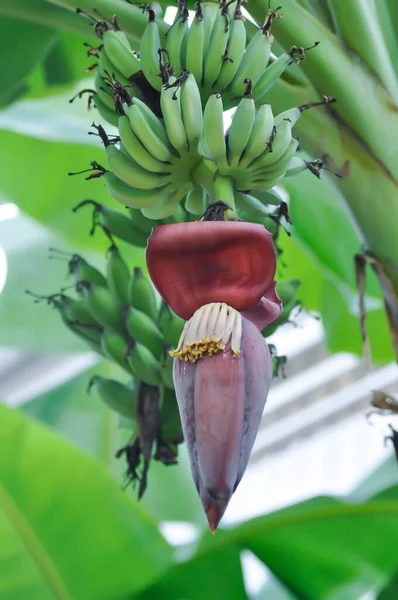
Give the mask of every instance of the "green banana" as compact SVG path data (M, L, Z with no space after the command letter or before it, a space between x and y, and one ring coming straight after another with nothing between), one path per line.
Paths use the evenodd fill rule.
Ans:
M127 151L130 157L134 159L137 164L148 171L158 173L170 173L169 164L160 161L151 153L148 150L131 128L129 118L125 115L121 115L118 120L118 126L120 138L123 145ZM152 129L151 130L152 134L156 135Z
M274 123L276 127L284 120L285 120L289 121L291 129L294 126L300 117L301 116L301 112L300 107L294 107L292 108L287 110L277 115L274 120Z
M146 206L151 206L161 197L168 194L170 190L175 188L172 184L167 184L162 187L148 190L135 188L125 183L120 179L112 171L107 171L103 176L108 192L120 203L131 208L143 208Z
M153 221L145 217L139 209L129 209L130 215L131 215L131 219L136 227L138 228L141 233L148 237L151 232L154 225Z
M107 283L106 279L100 271L91 265L82 257L76 254L73 254L68 264L69 275L73 275L74 281L76 284L80 281L87 281L93 284L107 288Z
M99 99L110 111L115 110L115 105L113 97L110 91L104 82L98 70L94 79L94 85L96 94Z
M65 311L65 315L69 320L69 321L82 323L80 324L85 325L90 325L94 327L98 326L98 330L92 329L91 332L88 329L87 333L90 338L93 337L89 334L92 333L97 334L93 336L96 341L100 340L99 339L99 325L97 321L93 318L91 314L87 309L86 304L81 300L77 300L61 294L61 296Z
M133 307L145 313L153 322L157 322L158 310L158 305L155 290L150 280L145 276L140 268L135 267L128 288L129 300L129 304Z
M64 294L57 294L47 299L58 311L63 322L70 331L88 343L92 348L98 352L100 351L100 338L101 334L99 325L89 312L85 304L82 300L77 300L69 297Z
M140 41L140 60L141 68L146 78L150 84L155 90L160 91L162 86L162 79L158 76L160 69L159 51L162 47L158 26L155 20L155 14L153 10L148 9L149 19Z
M258 108L251 132L241 160L239 161L239 165L241 168L245 168L255 159L263 153L267 146L272 135L274 126L274 119L271 105L267 104L263 104Z
M247 194L234 190L234 196L236 205L239 209L244 211L250 215L254 217L268 217L269 212L260 200L249 194Z
M251 92L251 83L248 79L247 87L243 98L238 105L232 119L228 134L228 162L231 167L237 166L249 140L253 127L256 113L254 101Z
M137 422L131 419L119 415L118 418L117 427L120 429L125 429L129 431L131 436L134 437L138 434L138 427Z
M171 175L159 173L155 174L148 171L139 166L133 159L126 156L111 143L105 148L110 168L118 178L126 184L144 190L152 190L163 186L171 181Z
M99 286L83 280L77 284L77 290L82 293L87 309L95 320L103 327L119 333L123 333L123 326L121 316L120 303L116 302L112 294L107 288Z
M93 234L97 225L101 225L106 232L112 236L117 237L134 246L146 246L147 235L147 231L143 232L133 222L131 218L121 211L114 208L110 208L103 204L99 204L93 200L84 200L73 209L75 212L83 206L90 204L94 206L92 221L93 225L90 234ZM81 279L88 279L84 277L80 277L77 281Z
M163 399L160 411L161 429L160 431L162 440L167 443L176 445L182 443L184 440L178 406L174 390L168 387L164 389ZM175 453L177 457L178 447L175 445Z
M255 99L256 105L260 105L264 103L265 96L269 90L280 77L286 69L294 60L290 54L286 53L281 55L267 67L256 84L253 88L253 95Z
M109 30L103 33L103 50L113 65L120 71L122 75L128 79L142 69L139 60L132 51L126 36L122 31L117 31Z
M156 203L149 207L143 208L142 212L147 218L151 218L155 220L164 219L174 214L178 207L181 200L187 193L192 186L192 182L189 182L182 184L177 188L172 191L166 196L160 198Z
M299 143L296 139L292 138L288 148L284 155L276 163L270 167L266 167L265 169L256 171L253 175L251 187L252 191L258 189L263 190L271 188L284 176L288 168L290 161L296 152Z
M155 386L162 384L161 369L161 365L155 358L147 347L135 341L133 341L131 345L127 359L129 365L139 378L148 385Z
M261 333L265 338L268 337L274 333L278 327L288 322L290 317L292 310L301 304L298 300L294 300L284 305L283 310L280 316L274 322L263 329Z
M187 214L180 204L176 209L173 214L168 217L165 218L160 220L159 224L168 224L184 222L187 220ZM153 222L153 226L157 225Z
M207 54L214 24L218 14L219 8L219 3L214 1L209 1L205 2L201 2L201 6L203 15L203 26L204 30L203 51L202 60L204 65L205 58Z
M123 259L117 247L113 244L109 249L109 256L107 264L107 278L109 289L116 303L123 307L129 305L128 291L128 287L130 279L130 274L126 263Z
M140 310L130 306L125 315L125 320L126 328L132 339L133 339L147 347L155 357L160 357L164 348L165 341L161 332L153 320L146 314Z
M188 28L188 18L189 14L185 4L181 3L174 22L166 34L166 48L168 55L170 64L173 71L176 75L180 75L182 68L182 50L184 43L184 39L187 34Z
M171 87L163 86L160 100L162 113L168 137L170 142L180 155L184 154L188 151L186 132L182 118L180 102L180 86L173 87L173 83L177 80L173 77L170 76L168 86L172 86Z
M135 374L128 363L127 358L129 346L124 337L117 333L105 330L102 334L101 339L101 348L104 355L130 374Z
M265 191L256 191L254 196L264 204L267 205L271 205L278 206L282 203L283 199L274 189L269 189Z
M162 333L166 342L173 348L177 347L183 330L185 325L185 321L177 315L169 308L167 304L163 303L160 313L159 322Z
M101 400L112 410L124 417L135 420L135 395L132 389L115 380L105 378L98 376L92 376L88 385L88 392L90 392L93 387Z
M214 94L209 97L205 107L203 119L203 129L201 138L199 142L198 150L202 156L215 162L219 168L223 168L228 169L228 165L226 153L226 148L223 124L223 104L220 94Z
M173 364L174 360L169 356L167 356L164 363L161 366L161 373L162 381L165 386L170 389L174 389L173 376Z
M233 19L231 22L227 47L220 73L213 87L218 92L222 92L231 82L234 78L239 67L246 45L246 30L243 17L239 7L235 12Z
M186 211L192 214L201 216L205 211L207 207L208 199L207 192L203 187L199 186L193 186L188 192L185 201L185 207Z
M276 289L277 293L283 304L287 304L291 303L296 295L297 290L300 284L300 279L294 279L292 280L282 281L278 281L276 285Z
M274 164L284 155L288 148L292 138L291 129L291 123L287 120L283 120L276 129L275 139L272 143L272 147L268 146L264 152L248 165L251 171L255 171L256 169L270 166Z
M225 4L218 13L213 26L207 51L204 62L202 85L210 89L212 88L218 77L222 68L226 51L229 34L229 18L227 8L228 4Z
M115 109L114 104L111 109L105 104L98 94L95 94L93 98L94 105L97 110L102 118L112 125L116 127L118 126L118 116Z
M295 156L293 156L288 165L288 167L285 174L285 177L289 177L294 176L306 170L307 170L308 166L307 165L307 161L299 157Z
M113 236L125 241L134 246L145 247L147 242L147 236L146 232L142 232L138 225L135 223L134 219L130 218L121 211L102 205L100 211L102 222L105 227L111 234ZM139 210L136 211L141 214Z
M129 80L125 77L122 74L110 60L103 50L100 55L96 76L95 83L98 92L100 95L100 88L103 88L108 91L111 96L113 96L111 81L117 81L123 88L131 88ZM103 95L101 99L105 99Z
M295 154L298 147L299 143L295 138L291 138L289 145L285 152L279 159L276 163L262 167L254 171L252 177L253 181L259 178L263 177L268 180L281 173L285 173L288 167L291 160Z
M271 45L269 36L265 26L257 31L247 46L235 76L227 89L229 95L233 97L239 97L243 95L245 88L244 79L250 78L254 87L256 86L269 61Z
M167 163L172 157L170 149L157 135L143 113L137 105L133 104L125 108L125 112L129 120L132 131L133 131L149 153L159 161Z
M137 98L134 98L134 105L138 106L153 130L163 143L173 151L164 125L153 112L144 102Z
M181 87L181 94L180 98L182 119L184 125L189 152L197 151L198 143L202 132L203 124L203 116L200 92L194 76L192 73L188 73Z
M308 103L303 104L299 106L294 107L280 113L275 117L275 125L278 125L282 120L286 120L290 121L292 128L304 111L317 107L325 106L330 104L336 102L336 98L328 96L323 96L323 99L319 101Z
M187 70L193 74L197 82L201 83L203 74L203 58L204 36L204 28L202 8L200 2L196 2L195 7L195 15L188 33L186 49L185 66Z

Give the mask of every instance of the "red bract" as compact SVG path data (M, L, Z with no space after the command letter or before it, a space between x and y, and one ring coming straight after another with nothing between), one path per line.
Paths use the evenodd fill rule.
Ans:
M276 304L271 312L280 312L270 320L275 320L281 311L280 302L275 292L274 281L276 258L271 234L261 225L243 222L225 221L199 221L192 223L180 223L156 227L149 239L146 258L150 276L156 288L162 297L177 314L187 320L202 306L214 302L224 302L239 311L245 311L254 308L263 296L267 293L267 301Z
M258 329L248 319L242 318L242 333L239 356L234 355L229 344L221 351L211 356L205 355L195 362L176 358L174 364L174 382L185 439L190 459L192 474L212 531L216 528L229 502L245 471L260 423L272 376L272 363L267 344Z

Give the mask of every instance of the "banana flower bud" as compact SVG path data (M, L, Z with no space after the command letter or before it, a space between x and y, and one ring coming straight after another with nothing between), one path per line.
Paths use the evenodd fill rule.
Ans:
M173 380L194 481L208 519L211 531L215 531L224 512L245 471L260 423L272 376L272 361L268 347L260 331L265 325L274 321L281 314L282 306L276 293L274 277L276 265L272 236L262 226L245 222L201 221L194 223L185 223L161 226L154 229L148 243L147 262L149 273L155 286L163 298L177 314L187 320L177 348L170 353L174 357Z

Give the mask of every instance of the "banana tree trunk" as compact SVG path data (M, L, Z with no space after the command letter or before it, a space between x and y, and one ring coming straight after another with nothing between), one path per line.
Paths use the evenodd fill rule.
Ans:
M398 109L395 99L397 80L392 78L392 70L388 68L388 77L383 73L384 83L365 62L343 44L339 38L322 24L308 11L293 0L284 9L284 18L276 21L273 31L277 40L286 48L296 45L306 47L312 46L315 41L320 41L319 46L308 54L301 67L308 80L308 85L296 85L281 79L271 90L267 100L281 111L292 106L316 100L323 94L337 96L337 104L318 111L308 111L294 129L300 137L301 146L313 156L323 156L332 170L342 171L343 178L334 180L344 195L349 211L363 240L363 249L371 254L379 266L379 281L383 291L393 331L397 335L398 327ZM250 4L250 10L254 17L261 21L268 7L268 0L258 0ZM330 244L338 244L339 232L330 231Z

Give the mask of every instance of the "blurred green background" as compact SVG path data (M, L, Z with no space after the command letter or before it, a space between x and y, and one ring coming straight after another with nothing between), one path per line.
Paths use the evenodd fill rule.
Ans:
M371 426L364 419L373 386L396 391L396 365L380 287L372 271L368 275L365 301L374 368L367 370L357 357L362 354L354 257L366 245L397 267L398 195L396 185L396 105L398 48L397 39L397 4L392 0L346 2L307 0L285 2L285 17L275 28L277 54L292 44L321 39L320 54L310 54L301 71L296 67L273 89L269 100L279 111L312 98L314 93L331 93L339 98L334 118L316 113L304 116L299 131L305 151L312 153L319 144L340 166L345 158L351 162L350 176L343 183L327 173L319 182L306 172L284 184L294 226L291 237L282 232L279 242L283 251L277 274L279 279L300 278L300 298L306 310L296 326L287 325L271 340L289 357L288 380L276 380L250 468L227 512L223 529L210 536L183 451L178 466L151 465L148 491L140 503L134 490L123 491L124 467L113 455L128 437L109 410L85 390L92 373L123 378L116 367L98 359L63 326L56 311L25 296L25 289L49 295L68 285L66 263L49 258L49 247L80 253L103 269L108 241L100 231L90 238L90 211L74 214L71 208L86 197L114 206L101 180L85 182L83 176L68 177L67 172L86 168L92 160L105 163L104 151L95 137L86 134L97 112L88 112L85 99L68 102L81 88L92 86L83 42L94 38L88 24L72 12L74 2L0 0L0 104L0 394L4 403L0 408L0 599L19 600L229 599L388 600L398 598L398 471L392 451L382 447L389 420L382 417ZM144 252L120 243L121 252L131 265L145 267ZM251 1L247 9L259 20L269 3ZM124 0L109 0L109 11L127 10ZM392 95L390 105L380 91Z

